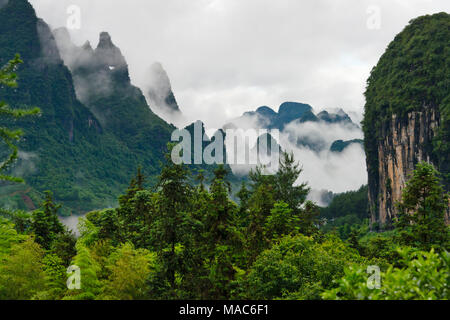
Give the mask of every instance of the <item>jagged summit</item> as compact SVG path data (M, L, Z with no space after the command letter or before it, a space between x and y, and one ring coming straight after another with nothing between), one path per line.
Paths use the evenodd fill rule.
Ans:
M101 32L100 35L99 41L98 48L114 48L115 46L112 42L111 36L110 36L108 32Z
M86 51L89 51L94 52L94 50L91 45L90 41L87 40L82 46L82 49Z
M257 113L264 116L268 117L272 117L276 116L277 113L274 110L267 106L261 106L256 110L256 114Z
M183 121L183 116L179 107L172 89L170 80L168 75L160 62L154 62L147 71L146 77L147 81L144 90L147 99L150 106L155 112L168 121L178 124Z
M69 31L64 27L54 29L53 34L56 40L57 45L64 61L72 71L80 67L86 67L97 70L102 69L106 71L116 69L121 69L125 76L128 77L128 66L125 59L120 50L112 41L111 36L106 32L100 33L99 42L95 50L93 48L90 42L86 41L81 47L75 45L72 41Z
M323 121L330 123L345 123L358 127L357 125L352 122L352 120L348 114L342 109L338 109L335 113L331 113L325 110L317 114L317 118Z
M351 118L341 109L337 110L336 113L331 113L327 111L323 111L316 115L314 113L312 107L308 104L293 102L286 102L281 104L278 112L267 106L262 106L254 111L245 112L240 118L234 120L230 123L226 124L223 128L231 128L244 125L246 123L254 123L256 120L256 127L260 128L284 130L285 126L294 121L299 123L310 122L342 123L359 129L359 126L352 122Z
M120 67L127 67L127 64L123 55L122 54L120 49L113 44L111 37L108 32L101 32L100 34L99 41L98 45L94 52L99 62L111 67L115 68Z
M65 63L72 71L81 66L88 64L94 65L94 51L90 45L86 45L90 42L85 43L81 48L72 43L71 37L69 31L64 27L53 30L53 34L55 38L61 56Z
M305 112L313 110L311 106L307 104L300 103L294 102L286 102L282 104L281 104L279 108L278 114L281 116L298 117L302 116Z
M179 112L180 110L172 91L170 80L167 73L159 62L155 62L149 69L148 76L148 84L149 86L147 92L153 106L157 108L165 109L169 112Z

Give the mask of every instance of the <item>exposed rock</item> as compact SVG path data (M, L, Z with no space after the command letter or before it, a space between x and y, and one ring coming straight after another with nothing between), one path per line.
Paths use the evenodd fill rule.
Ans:
M378 142L378 181L372 181L373 178L369 177L369 198L372 222L379 222L383 224L390 222L396 214L396 209L395 204L401 200L402 192L410 175L418 162L425 161L433 164L432 149L431 147L433 139L437 133L440 122L440 116L437 108L430 107L421 112L411 112L404 118L400 118L392 114L392 119L382 127L382 140ZM370 164L368 161L368 170L370 171Z
M445 192L449 192L450 184L449 152L450 148L450 130L448 78L448 56L450 29L450 15L444 12L414 18L392 41L373 69L367 83L363 126L369 186L369 207L372 223L378 222L383 227L390 227L393 219L397 215L396 205L401 199L403 190L417 164L422 161L430 163L442 174L441 181ZM447 221L449 216L447 211Z

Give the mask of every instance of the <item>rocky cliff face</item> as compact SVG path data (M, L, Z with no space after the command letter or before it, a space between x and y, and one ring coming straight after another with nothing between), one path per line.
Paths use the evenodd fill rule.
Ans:
M378 143L378 174L373 177L369 177L369 200L371 204L371 213L372 223L377 221L383 224L388 223L396 214L395 204L401 200L402 191L410 175L413 171L417 163L424 161L436 164L431 148L433 139L437 134L440 123L440 116L438 108L426 108L421 112L411 112L405 117L392 116L391 120L383 124L381 131L382 138ZM372 169L368 162L369 171Z
M369 208L372 222L378 222L382 225L391 223L396 214L396 203L401 200L402 192L418 162L424 161L433 164L440 173L444 190L449 191L450 181L449 155L450 151L450 121L449 62L450 15L445 12L416 18L391 42L370 75L365 95L366 99L365 111L363 123L364 141L369 181ZM449 216L447 211L447 221Z

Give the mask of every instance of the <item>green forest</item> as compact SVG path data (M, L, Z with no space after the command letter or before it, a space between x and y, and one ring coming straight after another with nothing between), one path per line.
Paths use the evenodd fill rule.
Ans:
M227 169L218 165L210 182L199 172L196 184L192 183L190 169L183 164L177 165L170 160L170 150L174 147L170 143L154 189L146 186L146 178L140 168L118 201L118 208L89 212L79 223L80 234L78 238L59 222L58 213L61 208L54 200L51 191L47 192L40 208L31 212L2 210L0 221L0 299L70 300L201 299L449 299L450 233L444 222L444 215L449 199L440 182L439 174L431 164L419 163L404 191L394 230L381 233L371 232L367 221L360 214L366 189L336 197L332 205L324 212L312 202L306 200L310 188L306 184L294 185L303 172L291 153L283 152L278 171L273 175L262 175L262 167L252 171L236 196L239 203L233 202ZM17 158L17 148L14 143L22 133L1 127L0 136L11 149L10 157L1 167L2 173ZM333 211L349 207L347 200L355 206L347 214L357 220L349 230L342 229L343 222L328 226L326 219L334 216ZM39 109L12 109L2 101L0 116L13 119L39 116ZM17 57L0 70L0 84L13 87L17 85L14 71L21 60ZM368 270L374 267L380 271L381 285L368 286ZM2 174L1 179L21 183L20 178Z
M0 300L450 300L450 227L446 222L450 203L449 184L450 85L449 68L449 14L442 13L416 18L390 44L367 81L365 114L362 124L364 140L335 141L332 151L341 152L351 143L364 144L368 168L369 183L356 190L332 195L331 203L324 208L309 200L312 189L305 179L301 160L280 147L280 164L275 174L267 175L264 166L258 166L243 178L233 174L228 165L177 165L170 159L175 144L168 142L175 127L152 112L141 90L132 85L124 56L119 56L120 67L110 65L111 50L120 51L112 42L104 43L103 54L92 55L89 66L70 70L61 59L49 26L38 17L28 0L0 1L0 184ZM380 181L379 142L387 137L386 125L394 115L404 122L408 114L430 109L439 124L428 144L420 142L420 130L416 130L417 144L429 159L415 162L396 202L393 220L381 225L370 202L376 203L380 186L390 186L389 181ZM77 98L75 77L85 80L91 93L83 103ZM79 217L77 234L61 222L61 216ZM99 74L106 77L113 89L107 93L96 89ZM192 133L194 124L186 127Z

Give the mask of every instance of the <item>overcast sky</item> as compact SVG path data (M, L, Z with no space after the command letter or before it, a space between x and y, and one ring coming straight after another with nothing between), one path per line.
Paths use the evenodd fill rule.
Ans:
M77 5L81 10L81 29L70 31L76 44L82 44L87 39L96 47L100 31L109 31L116 46L120 47L128 62L133 83L141 87L145 82L145 71L155 61L161 62L168 73L181 110L191 119L203 119L209 126L218 127L228 119L263 105L268 105L276 110L283 101L297 101L311 104L316 110L338 108L361 113L364 103L363 91L370 71L395 35L401 31L410 19L421 15L450 10L450 0L223 0L30 0L39 15L54 28L67 25L69 5Z

